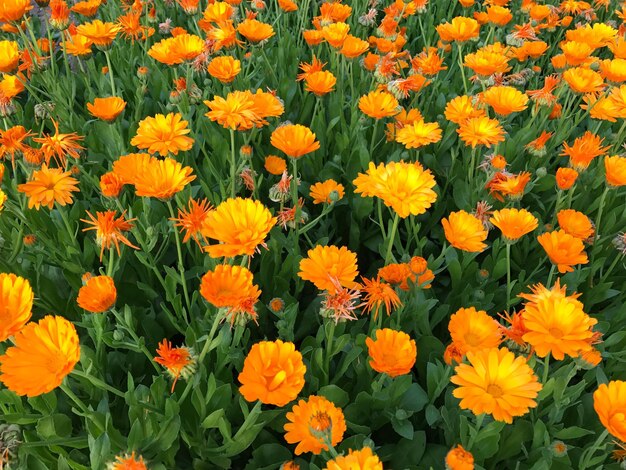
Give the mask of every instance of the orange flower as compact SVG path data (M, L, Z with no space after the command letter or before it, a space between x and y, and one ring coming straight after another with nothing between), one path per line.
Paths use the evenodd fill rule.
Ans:
M55 130L55 135L46 134L42 137L33 139L34 142L41 143L41 148L47 165L53 157L60 167L64 167L67 155L78 160L79 156L78 150L85 149L76 142L84 139L75 133L65 134L59 133L57 121L52 120Z
M77 33L85 37L97 46L104 47L110 46L117 34L121 30L121 26L108 22L104 23L99 20L95 20L81 25L76 28Z
M464 143L474 148L478 145L484 145L489 148L493 145L504 141L504 131L501 125L496 119L491 119L485 116L480 117L473 117L461 122L457 132Z
M297 443L295 454L299 455L306 452L311 452L317 455L328 448L324 441L326 439L335 447L340 443L347 428L342 410L325 398L320 396L310 396L307 401L301 400L286 414L287 422L284 426L286 442L290 444Z
M366 115L375 119L380 119L393 116L399 113L401 109L398 102L394 96L388 92L375 90L361 97L358 105L360 110Z
M617 155L615 156L608 156L604 158L605 174L607 183L610 187L617 188L626 185L626 158Z
M528 97L525 94L514 88L509 86L494 86L482 93L483 101L492 107L497 114L504 116L506 116L514 112L522 111L527 108Z
M461 364L455 367L456 374L449 380L460 387L453 390L453 395L461 400L460 405L461 409L470 409L476 416L484 413L492 415L494 420L512 423L513 417L525 415L532 408L537 407L536 397L542 386L528 364L525 357L516 357L512 352L505 348L491 348L467 353L468 364Z
M282 175L286 171L287 167L286 161L282 158L274 155L268 155L265 159L264 163L264 167L270 174L277 175Z
M504 197L507 197L511 200L518 200L522 198L524 194L525 188L529 181L531 176L529 172L523 172L519 174L510 174L503 172L497 172L494 176L486 185L485 187L489 189L492 196L500 201L504 201Z
M69 40L66 40L64 44L67 55L78 56L84 56L88 55L92 53L91 46L94 44L91 40L79 34L74 34L69 37Z
M92 313L100 313L108 311L115 304L117 297L117 291L113 279L108 276L93 276L80 289L78 294L77 301L80 308Z
M275 129L272 133L270 142L276 148L282 151L287 155L293 158L299 158L302 156L320 149L320 143L316 140L316 136L308 127L298 124L286 124Z
M91 115L99 119L109 122L113 122L122 112L126 106L126 102L122 99L118 97L110 97L106 98L95 98L94 103L88 103L87 108Z
M567 190L571 188L574 184L578 176L578 172L576 170L569 168L559 168L556 173L556 179L557 187L561 190Z
M278 340L274 341L262 341L253 345L245 359L243 369L237 378L242 385L238 390L248 402L259 400L263 403L282 407L297 398L305 383L304 377L306 372L306 367L303 362L301 354L295 348L294 343Z
M399 129L396 133L396 141L403 144L408 149L415 148L419 148L426 145L439 142L442 136L442 131L437 123L426 123L422 120L418 120Z
M158 346L157 355L154 359L155 362L165 367L167 372L173 380L171 391L173 394L177 381L182 376L185 380L189 379L196 369L196 359L193 350L185 346L173 348L170 342L165 338Z
M130 247L136 249L140 248L134 245L121 233L130 230L133 226L131 222L136 219L125 220L125 211L116 219L116 211L110 210L103 212L97 212L96 218L87 210L88 219L80 219L91 227L84 228L83 231L96 230L96 243L101 247L100 258L101 262L103 255L105 249L111 249L114 243L119 257L120 253L119 243L121 242Z
M318 245L315 248L308 250L307 257L300 261L300 271L298 275L301 279L310 281L320 290L327 290L332 293L336 291L336 287L332 279L336 279L339 285L351 289L359 286L354 280L358 274L357 261L356 254L344 247Z
M31 135L33 135L22 126L18 125L19 126L14 126L4 131L0 129L0 160L10 154L12 162L14 161L16 155L25 152L28 147L23 141Z
M321 31L322 36L325 41L334 48L341 48L347 38L350 29L349 25L343 22L337 22L324 26Z
M14 71L18 66L20 58L19 49L19 44L14 41L2 40L0 43L0 73L10 73Z
M30 0L4 0L0 5L0 23L5 23L18 22L24 15L28 11L32 9Z
M262 121L255 103L253 95L248 91L235 91L228 93L226 98L215 96L212 101L205 100L204 103L212 110L205 114L205 115L225 128L236 130L249 130L256 124Z
M497 51L488 51L481 49L475 53L467 54L464 59L464 66L470 68L476 74L483 77L488 77L496 73L507 73L511 68L508 63L510 59L504 53Z
M486 117L485 111L481 109L476 108L471 97L463 95L450 100L447 104L444 113L446 119L457 124L460 124L471 118Z
M454 17L450 23L447 22L436 27L436 29L441 39L446 42L451 42L453 41L462 42L479 37L480 26L478 22L472 18L460 17Z
M229 198L208 214L205 220L201 231L204 236L220 241L220 244L209 246L205 248L211 257L232 257L240 255L246 255L253 256L259 245L264 245L264 240L271 229L275 225L277 220L261 202L250 199L235 198Z
M341 54L350 59L355 58L361 55L366 52L369 48L369 43L366 41L354 36L348 34L345 39L339 52Z
M610 433L621 441L626 441L626 382L618 380L611 381L607 384L601 384L593 394L594 408L602 424Z
M579 67L574 67L567 70L563 73L563 78L573 91L580 93L593 93L602 91L605 86L602 77L599 73L587 68Z
M563 229L566 233L582 240L586 240L594 234L594 226L586 215L573 209L566 209L558 212L557 217L560 228Z
M183 167L181 163L171 158L166 158L163 160L150 160L144 171L136 176L134 183L137 196L150 197L154 197L163 200L169 199L179 192L183 190L186 185L195 180L196 176L192 174L192 168L187 166Z
M275 35L275 33L271 25L259 21L255 19L246 19L237 26L237 31L249 41L253 43L259 43L268 39Z
M179 151L187 151L191 149L195 140L187 136L190 132L187 121L183 120L181 113L170 113L166 115L158 114L153 117L147 117L140 122L135 137L132 138L131 144L141 149L147 149L150 154L158 153L162 156L166 156L169 152L177 156Z
M103 0L85 0L74 4L74 5L70 10L74 12L87 17L91 17L95 16Z
M11 273L0 273L0 342L3 342L20 331L31 318L34 295L32 289L28 280Z
M298 7L296 3L291 0L278 0L278 4L281 9L286 12L290 12L297 11Z
M72 203L73 199L71 193L80 191L77 186L78 181L71 176L71 172L64 172L58 168L49 168L44 164L40 170L34 171L29 182L18 185L18 191L26 194L29 198L28 207L38 209L42 206L52 209L55 202L61 206Z
M517 240L526 234L531 232L536 229L538 225L538 221L530 212L525 209L505 208L505 209L494 211L492 216L489 221L501 230L503 236L507 242L512 242Z
M205 43L203 39L196 35L184 33L179 35L169 38L170 43L169 48L174 57L180 60L181 62L193 60L203 52L205 48Z
M395 291L391 286L380 279L381 275L380 275L375 279L371 279L362 278L363 283L360 287L360 289L364 294L363 313L366 314L372 310L374 313L374 319L377 318L380 308L384 303L387 316L390 316L392 308L396 308L402 304L399 297Z
M395 331L387 328L375 330L376 341L369 337L365 339L370 359L369 364L374 370L380 373L384 373L392 377L409 374L416 361L417 351L415 341L402 331Z
M74 325L62 317L47 315L37 323L31 322L14 336L14 346L9 347L0 358L0 380L8 389L21 396L35 397L49 392L60 386L63 380L73 369L80 357L79 339Z
M454 314L450 318L448 327L452 340L460 354L463 355L470 351L475 351L487 348L496 348L500 345L502 338L500 326L498 322L482 310L477 310L473 307L461 308Z
M313 93L318 96L322 96L332 91L337 81L335 76L330 71L317 71L306 75L305 81L306 83L305 90Z
M129 456L129 454L117 456L114 462L109 463L107 466L107 470L148 470L148 467L146 465L142 456L136 456L134 450Z
M330 179L315 184L310 187L310 196L313 200L313 204L320 204L325 203L330 204L342 199L345 193L343 186L332 179Z
M578 171L584 171L589 165L593 159L599 156L605 155L610 146L602 146L604 139L588 131L586 131L582 136L575 139L574 143L571 147L564 141L562 155L569 156L571 165Z
M464 449L461 445L457 445L448 452L445 459L446 469L453 470L474 470L474 458L472 454L468 451Z
M123 183L120 177L116 173L112 172L109 172L102 175L100 179L100 189L103 196L108 197L117 197L121 191L123 187Z
M261 290L253 282L253 274L246 268L241 266L217 265L213 271L208 271L202 278L200 288L201 295L210 303L216 307L227 309L226 315L230 317L231 326L236 321L240 324L245 324L249 317L256 321L257 314L254 306L261 294Z
M142 153L138 154L130 154L119 157L113 164L113 171L120 179L123 184L134 184L139 174L143 173L147 167L152 161L156 161L156 158L152 157L149 154Z
M349 450L347 455L342 455L328 461L324 470L383 470L383 466L377 455L375 455L370 447L365 446L360 450ZM285 468L284 468L281 470L290 470Z
M537 237L539 242L542 246L553 264L557 265L558 269L560 273L573 272L572 266L579 264L588 264L588 259L584 250L584 246L581 240L570 235L563 230L557 230L559 231L547 232Z
M202 228L207 216L212 209L211 204L205 199L198 201L189 198L188 206L190 210L178 209L178 218L172 218L169 220L176 222L175 227L179 227L184 233L183 243L186 243L191 237L195 240L200 248L200 238L201 236L206 243L207 241L202 232Z
M240 72L241 70L241 62L233 57L231 56L220 56L212 59L207 68L208 73L213 77L217 79L224 84L231 83Z
M447 241L455 248L470 252L482 252L486 247L485 241L489 233L484 229L482 222L478 218L463 210L455 212L451 212L448 219L442 219L442 223Z
M386 206L391 207L400 217L405 218L409 215L419 215L425 212L437 199L437 195L432 189L436 184L434 177L430 170L423 168L421 164L417 162L412 163L400 162L381 163L377 166L371 161L366 174L360 173L353 182L356 187L355 193L360 194L364 197L378 197L382 199Z

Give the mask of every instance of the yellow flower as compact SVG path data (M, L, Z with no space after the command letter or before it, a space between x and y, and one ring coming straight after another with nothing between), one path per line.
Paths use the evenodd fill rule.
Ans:
M499 122L495 119L491 119L485 116L480 117L473 117L468 119L461 123L457 132L462 140L465 144L474 148L478 145L483 145L489 147L500 142L504 141L504 131Z
M359 101L359 108L362 112L370 117L377 119L393 116L399 113L401 109L398 102L394 96L388 92L375 90L366 95L361 97Z
M418 120L399 129L396 134L396 141L405 145L406 149L419 148L426 145L439 142L441 140L442 132L438 124L436 123L426 123L422 120Z
M19 63L20 56L19 51L19 47L18 43L14 41L2 40L0 43L0 72L5 73L10 73L14 71L17 67Z
M21 330L31 317L34 295L32 289L28 280L10 273L0 273L0 342L3 342Z

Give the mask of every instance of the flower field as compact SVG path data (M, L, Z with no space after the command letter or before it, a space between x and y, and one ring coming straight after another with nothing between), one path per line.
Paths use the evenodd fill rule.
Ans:
M626 2L611 0L326 0L0 0L0 469L57 470L284 469L372 470L387 469L626 469L626 32Z

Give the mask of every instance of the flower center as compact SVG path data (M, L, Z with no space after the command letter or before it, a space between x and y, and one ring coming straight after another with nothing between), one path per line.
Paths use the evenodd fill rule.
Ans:
M553 327L549 329L549 334L555 338L559 339L564 336L562 330L556 327Z
M465 342L469 345L473 347L479 346L480 345L480 341L478 336L474 333L470 332L465 337Z
M310 423L310 427L316 431L321 432L325 432L330 428L331 424L331 418L327 413L322 411L317 411L311 418Z
M490 384L487 388L487 393L491 395L495 398L499 398L503 395L503 391L501 387L499 385L495 384Z
M286 379L287 375L285 371L281 370L275 375L269 384L268 387L270 391L273 391L279 387Z

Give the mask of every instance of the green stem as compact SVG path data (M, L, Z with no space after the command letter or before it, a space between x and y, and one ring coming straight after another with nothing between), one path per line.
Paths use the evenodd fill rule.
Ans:
M603 212L604 207L607 194L608 194L609 188L607 185L604 190L600 199L598 213L598 215L596 219L596 229L595 238L596 240L600 238L599 232L600 230L600 226L602 218Z
M178 264L180 275L181 281L183 288L184 296L187 307L188 313L189 315L191 312L191 305L186 281L185 274L180 238L178 231L174 226L174 232L176 244L178 259ZM174 219L175 217L173 207L170 200L168 200L167 203L171 218ZM184 317L183 320L187 320Z
M619 256L615 256L613 261L609 267L606 271L602 276L600 280L600 283L604 282L620 260L623 258L623 255L617 255Z
M511 249L511 243L506 242L506 252L507 274L507 299L506 308L508 313L511 303L511 253L510 255Z
M397 230L398 225L399 221L399 216L397 212L395 212L394 215L393 223L389 237L389 239L385 257L385 265L387 265L391 259L392 255L392 249Z
M462 51L463 47L461 43L462 42L457 42L458 60L458 62L463 82L463 86L465 95L469 94L468 93L467 81L466 80L463 62L463 58Z
M236 162L235 139L235 131L232 129L230 129L231 154L230 170L231 180L231 197L235 199L236 191L236 169L237 164Z
M581 457L581 462L579 468L580 470L584 470L590 466L589 464L593 457L595 453L601 446L608 436L609 432L605 429L603 433L599 436L590 449L586 450Z
M375 143L378 125L378 120L375 120L373 126L371 140L369 148L369 151L370 159L372 159L372 155L375 148Z
M324 365L324 375L326 380L326 384L330 383L330 365L332 354L332 350L335 330L336 324L334 320L329 320L326 322L330 325L328 331L325 325L324 329L326 334L326 351Z
M470 451L480 431L485 415L486 414L482 413L476 416L476 424L474 430L474 432L470 437L467 448L467 451Z
M78 369L74 369L70 375L82 378L88 381L97 388L101 388L121 398L125 398L125 393L124 393L116 388L109 385L103 381Z
M300 210L298 198L298 183L297 158L292 158L292 173L293 171L291 186L292 197L292 201L294 206L294 223L296 238L296 250L298 245L300 230L299 231L300 214Z
M157 374L161 372L154 359L153 355L149 352L145 345L145 342L137 336L131 325L127 324L123 316L114 308L112 308L112 312L120 325L122 325L129 334L138 347L144 354L153 366L157 372Z
M106 60L108 69L108 73L111 86L112 94L112 96L117 96L115 84L114 79L113 71L110 58L109 51L105 50L104 52L103 50Z
M543 384L544 387L547 382L549 373L550 352L549 351L544 360L543 369L542 386Z
M113 277L114 271L113 272L114 262L114 251L116 250L110 249L109 252L109 259L107 265L106 275L110 277Z
M546 285L549 289L552 284L552 279L555 271L556 265L552 264L551 268L550 269Z

